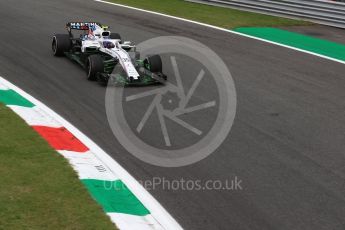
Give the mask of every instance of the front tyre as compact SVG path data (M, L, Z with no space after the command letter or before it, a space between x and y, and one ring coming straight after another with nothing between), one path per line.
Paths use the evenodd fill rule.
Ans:
M53 36L52 43L52 49L54 56L63 56L65 52L68 52L71 48L71 42L70 38L68 34L57 34Z
M101 73L105 71L104 70L103 60L100 55L94 54L89 56L86 64L87 78L88 80L93 81L97 80L97 73Z
M144 62L145 68L154 73L161 73L162 71L162 61L160 56L158 55L152 55L154 56L149 56L145 58Z

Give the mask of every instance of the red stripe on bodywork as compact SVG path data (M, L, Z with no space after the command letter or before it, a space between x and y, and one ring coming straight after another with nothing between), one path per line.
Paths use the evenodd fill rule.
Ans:
M32 126L43 138L47 140L47 141L54 149L59 150L63 150L79 152L85 152L89 150L84 144L65 128L64 127L56 128L49 127L43 126Z

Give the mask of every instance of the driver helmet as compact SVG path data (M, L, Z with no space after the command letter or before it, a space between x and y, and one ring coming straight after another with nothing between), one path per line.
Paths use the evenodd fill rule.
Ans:
M104 41L103 44L104 48L111 49L111 48L115 48L115 44L113 42L109 41Z

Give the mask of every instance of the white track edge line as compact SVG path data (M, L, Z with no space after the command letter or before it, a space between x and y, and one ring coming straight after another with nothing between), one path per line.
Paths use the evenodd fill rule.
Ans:
M138 8L121 4L99 0L93 0L96 2L113 5L130 9L148 13L157 15L170 18L187 22L207 27L225 32L235 34L240 36L249 38L260 41L279 46L297 51L305 53L316 56L321 58L326 59L343 64L345 64L345 61L340 60L333 58L320 54L290 46L275 42L260 38L254 36L248 35L231 30L215 26L208 24L195 21L187 19L169 15L152 11Z
M143 204L150 212L150 213L158 222L164 229L172 230L179 229L183 229L178 223L166 210L149 192L145 190L139 182L133 177L117 162L111 157L95 143L89 138L70 123L58 114L41 102L32 96L21 89L0 76L0 82L4 82L9 88L15 91L22 96L31 102L40 107L47 112L47 113L58 121L84 144L93 151L98 158L114 172L115 172L131 191Z

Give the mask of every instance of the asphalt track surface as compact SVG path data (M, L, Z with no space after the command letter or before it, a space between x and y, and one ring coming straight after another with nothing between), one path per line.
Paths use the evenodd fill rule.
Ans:
M176 219L185 229L345 229L345 101L345 65L310 55L231 34L188 23L118 7L109 6L91 1L68 0L1 0L0 5L0 74L52 108L90 137L139 180L149 180L153 177L164 177L171 180L180 178L205 180L212 179L224 180L238 176L243 182L241 191L173 191L160 188L150 191L154 196ZM57 59L51 55L51 36L56 32L64 32L64 24L70 20L94 20L106 23L128 40L137 42L163 35L181 35L200 41L215 51L224 61L231 71L236 86L238 103L236 118L230 134L218 150L207 158L193 165L177 168L161 168L144 163L128 153L114 137L107 122L104 103L105 88L93 82L87 81L83 70L66 59Z

